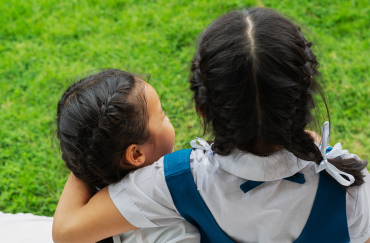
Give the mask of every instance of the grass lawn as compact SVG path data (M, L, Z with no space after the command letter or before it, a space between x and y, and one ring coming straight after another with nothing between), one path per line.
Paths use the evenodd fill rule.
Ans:
M370 9L369 0L257 0L215 0L209 1L174 0L123 1L109 0L101 1L9 0L0 2L0 196L0 211L11 213L24 212L52 216L56 207L58 199L68 175L57 147L53 141L56 105L62 93L76 77L89 71L107 67L120 68L138 73L151 73L150 82L158 92L164 108L176 130L176 149L189 147L189 141L197 135L200 127L190 100L190 94L187 90L188 65L194 51L196 38L211 21L223 13L235 9L258 5L276 9L294 17L311 31L317 45L316 52L321 62L321 68L331 110L332 128L331 143L342 142L343 146L363 158L370 158Z

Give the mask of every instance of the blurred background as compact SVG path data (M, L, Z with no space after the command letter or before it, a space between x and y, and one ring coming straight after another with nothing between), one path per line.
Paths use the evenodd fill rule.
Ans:
M89 71L104 68L120 68L137 73L151 74L150 84L157 90L165 110L176 130L176 150L189 147L189 141L200 134L200 122L194 112L187 89L188 67L194 51L197 37L210 22L223 13L244 7L257 6L272 8L295 18L312 32L317 57L321 63L322 81L325 85L330 107L332 124L331 144L341 142L344 148L364 159L370 159L370 5L368 0L226 0L199 1L185 0L171 0L125 1L107 0L103 1L69 0L60 1L50 0L2 0L0 6L0 211L8 213L24 212L52 217L68 174L60 155L54 138L56 105L65 89L78 77Z

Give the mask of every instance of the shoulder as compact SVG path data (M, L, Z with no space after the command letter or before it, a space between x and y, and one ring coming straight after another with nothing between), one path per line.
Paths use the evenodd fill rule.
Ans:
M164 157L162 157L157 161L153 163L154 164L139 169L135 171L133 171L127 176L125 176L131 179L136 185L140 185L144 183L153 178L159 178L163 176L164 170Z
M347 221L350 238L352 243L363 242L370 238L370 175L366 167L363 171L365 183L363 185L354 187L350 187L346 189L346 209ZM302 170L300 172L304 174L306 179L306 183L314 179L315 182L311 188L310 186L310 190L316 190L319 181L318 175L315 171L316 163L312 162ZM361 160L358 156L354 154L347 153L341 157L346 158L353 158L357 160ZM301 190L301 196L305 196L304 190Z
M360 186L352 187L347 188L346 203L347 203L346 207L347 219L350 237L352 242L356 243L359 242L364 242L370 238L370 175L366 167L363 169L364 179L365 183ZM342 156L342 158L347 159L355 159L361 162L361 159L355 154L348 153Z
M133 225L140 228L143 227L155 227L169 225L182 220L177 211L166 183L164 175L163 161L163 157L155 163L132 172L127 175L119 182L112 184L108 187L110 196L113 202L119 210L122 215Z
M119 182L110 185L110 188L120 188L120 190L124 189L132 184L139 187L147 186L150 188L153 186L164 185L160 181L165 182L164 164L165 156L163 156L157 161L152 164L136 170L131 172L127 175ZM193 169L193 162L196 150L192 150L190 153L190 150L181 150L175 152L171 154L166 155L166 158L170 158L169 163L176 162L176 157L172 155L177 155L181 153L181 151L185 151L189 152L189 158L192 171ZM201 151L203 150L198 150Z
M356 187L352 187L347 189L347 216L349 231L351 239L351 242L364 242L370 238L370 175L366 168L363 171L365 175L365 182L363 185Z

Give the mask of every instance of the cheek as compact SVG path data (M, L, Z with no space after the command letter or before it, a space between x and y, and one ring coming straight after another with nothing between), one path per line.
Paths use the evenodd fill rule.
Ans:
M174 128L171 123L170 123L172 134L171 132L172 136L172 145L171 152L173 152L175 140L175 132Z
M155 138L155 143L156 145L151 147L152 150L148 151L148 155L147 159L154 162L166 154L169 154L173 152L175 137L175 131L171 123L168 120L168 123L163 123L157 126L156 127L156 128L151 131L151 133Z
M175 131L171 123L169 121L168 123L165 130L166 135L166 150L165 152L166 154L171 153L173 152L175 137Z

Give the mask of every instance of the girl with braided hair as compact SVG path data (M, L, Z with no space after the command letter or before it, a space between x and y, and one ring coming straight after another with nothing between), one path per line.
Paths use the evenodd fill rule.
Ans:
M366 168L367 162L343 149L340 142L333 147L328 146L330 131L330 122L323 123L321 139L305 129L317 121L313 115L316 107L315 98L320 95L330 118L322 90L318 80L318 62L311 49L312 43L306 40L299 27L291 21L272 10L263 8L253 8L228 13L215 20L200 36L191 67L190 84L196 109L203 121L204 135L213 137L213 144L209 145L205 140L199 138L190 142L193 149L181 150L165 156L154 165L145 167L97 193L86 206L94 209L102 205L104 201L113 202L122 216L119 221L122 229L128 230L132 227L155 227L169 225L186 219L200 230L201 242L294 242L298 243L309 242L370 242L370 176ZM89 222L77 219L73 221L86 226L83 230L87 236ZM106 217L117 218L117 211L112 210ZM83 216L90 212L81 210ZM107 230L115 224L104 226ZM67 233L76 233L71 229ZM70 243L76 238L70 237Z
M58 103L57 112L57 133L62 153L62 157L68 168L72 172L68 181L73 187L64 191L63 194L90 198L96 192L96 188L102 188L120 180L129 172L154 163L161 157L173 151L175 134L173 127L163 110L157 93L150 85L138 77L126 72L114 69L107 69L84 78L69 87ZM186 221L182 221L170 226L150 229L139 229L123 234L118 234L123 232L117 231L117 235L99 242L129 243L138 242L191 242L196 243L201 241L197 229ZM79 216L71 209L62 216L74 215ZM59 203L70 205L73 200L63 201L63 195ZM58 209L55 215L54 227L58 225ZM90 237L94 237L95 232L99 233L99 226L90 233ZM100 218L99 223L105 224L105 218ZM94 214L91 214L88 220L94 221ZM73 227L78 230L80 226L75 224ZM77 191L76 187L82 189Z

